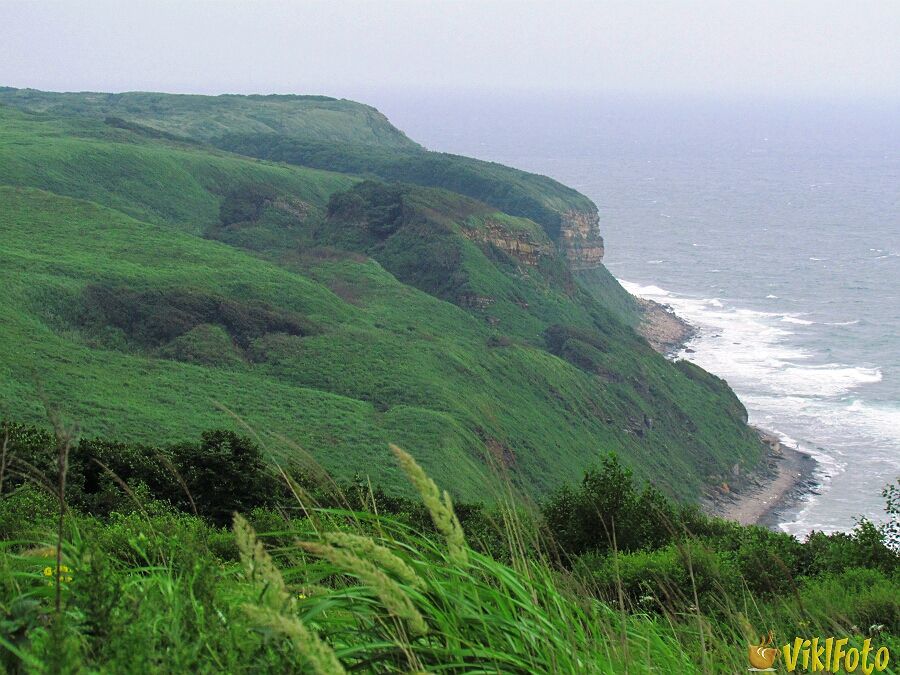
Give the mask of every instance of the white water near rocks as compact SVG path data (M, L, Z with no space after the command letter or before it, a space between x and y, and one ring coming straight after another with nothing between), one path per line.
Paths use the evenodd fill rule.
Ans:
M646 286L619 280L629 292L668 305L699 329L697 337L678 354L727 379L749 410L751 423L776 432L785 444L812 455L817 461L818 494L808 494L799 507L787 512L781 529L799 535L814 529L831 531L847 528L859 514L880 521L881 503L876 499L861 499L867 492L871 498L871 476L900 475L900 409L864 402L859 391L884 380L881 368L822 362L822 354L795 346L794 332L779 325L814 325L810 320L797 324L794 316L727 306L718 299L700 299L674 294L654 286Z
M812 530L849 530L859 515L878 520L883 516L882 488L900 475L900 124L898 103L723 102L526 96L445 96L393 96L374 101L413 138L434 149L476 156L552 176L590 196L598 205L607 252L604 262L630 291L670 305L701 332L682 355L728 380L747 407L753 424L778 432L787 443L813 455L819 462L819 489L783 519L782 529L800 535Z

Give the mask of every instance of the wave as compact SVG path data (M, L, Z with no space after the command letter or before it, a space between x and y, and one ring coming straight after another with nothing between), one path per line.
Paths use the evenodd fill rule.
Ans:
M631 293L671 306L678 314L698 328L699 335L692 344L691 360L728 380L734 387L753 393L815 397L831 397L846 394L857 387L882 381L882 370L876 367L838 363L805 363L815 359L816 355L791 344L789 340L793 334L779 324L810 325L814 322L791 315L727 306L718 298L695 298L673 293L654 285L645 285L619 280L623 287Z
M895 437L900 429L900 407L881 403L866 402L861 399L854 399L850 405L846 407L846 412L851 414L857 422L866 425L873 434L887 440ZM898 462L900 462L900 455L896 455Z
M751 424L778 431L784 442L817 459L818 494L809 494L799 510L780 525L786 531L799 536L815 529L833 531L851 528L858 513L877 521L883 515L881 500L871 483L871 478L900 475L900 407L872 402L861 391L883 380L883 370L875 364L826 361L825 354L799 345L792 326L816 323L785 312L768 312L732 306L718 298L691 297L654 286L621 281L628 292L664 303L699 330L689 346L692 351L678 354L728 381L748 409ZM860 322L856 320L831 324L844 327Z

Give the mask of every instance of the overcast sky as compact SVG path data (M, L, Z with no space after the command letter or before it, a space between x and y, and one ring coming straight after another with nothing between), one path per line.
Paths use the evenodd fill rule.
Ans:
M572 92L752 96L900 98L900 0L774 1L562 2L455 2L329 1L265 2L218 0L206 2L142 2L138 0L57 2L0 0L0 85L58 90L156 90L174 92L296 92L358 97L372 90L410 88L565 90Z

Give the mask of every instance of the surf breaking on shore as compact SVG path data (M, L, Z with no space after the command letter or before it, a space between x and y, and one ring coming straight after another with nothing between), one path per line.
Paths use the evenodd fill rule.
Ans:
M781 433L755 427L762 441L768 448L766 455L752 473L737 475L731 484L712 489L703 501L704 508L712 514L744 524L758 524L774 529L792 530L784 525L794 519L805 501L818 493L829 477L828 467L811 453L802 449L799 443ZM639 330L654 348L672 358L692 358L702 346L695 343L705 328L724 332L728 327L725 320L726 311L720 301L677 298L668 292L655 286L644 286L620 280L622 285L640 301L644 311L644 321ZM710 326L708 317L699 314L710 309L720 315L718 322ZM774 342L786 332L770 328L767 337ZM785 315L782 320L800 325L811 322ZM740 314L765 314L744 310L733 310ZM701 361L700 365L717 372ZM734 359L740 363L740 355Z

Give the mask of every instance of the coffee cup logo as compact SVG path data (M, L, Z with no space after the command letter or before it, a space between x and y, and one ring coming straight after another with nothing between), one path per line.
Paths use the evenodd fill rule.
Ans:
M750 645L748 648L748 654L750 665L749 671L764 672L774 671L773 665L779 653L778 649L771 646L774 640L774 634L770 631L768 635L760 639L758 645Z

